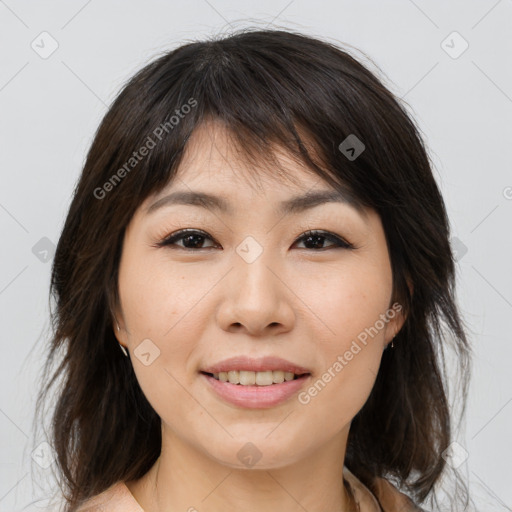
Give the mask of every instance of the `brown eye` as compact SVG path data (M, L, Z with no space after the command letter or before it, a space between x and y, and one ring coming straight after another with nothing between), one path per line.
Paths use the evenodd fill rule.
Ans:
M353 248L352 244L345 241L339 237L329 232L318 230L313 230L308 232L301 236L298 240L304 240L305 244L311 246L306 248L311 248L319 250L323 250L331 248L347 248L345 249ZM332 242L333 247L322 247L326 240Z
M159 247L180 248L191 251L206 249L210 249L216 246L216 244L204 247L205 240L214 241L205 231L190 229L184 229L172 234L157 244ZM329 232L318 230L311 230L302 235L298 240L303 242L306 245L305 249L310 249L317 252L323 250L340 248L343 249L351 249L355 247L352 244ZM326 241L332 243L325 248L324 245Z
M210 248L214 246L203 247L204 241L207 240L213 240L205 232L197 230L188 229L184 230L181 230L173 234L162 241L157 245L169 247L175 246L183 248L186 250L192 250ZM182 245L175 242L182 241Z

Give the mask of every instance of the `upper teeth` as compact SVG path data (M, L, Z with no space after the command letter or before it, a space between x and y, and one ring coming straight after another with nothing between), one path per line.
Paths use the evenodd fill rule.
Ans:
M233 384L250 385L270 385L274 383L281 383L284 381L294 380L295 374L291 372L286 372L278 370L276 371L264 371L260 372L248 371L240 371L232 370L234 371L214 373L214 377L219 380L225 382L229 382Z

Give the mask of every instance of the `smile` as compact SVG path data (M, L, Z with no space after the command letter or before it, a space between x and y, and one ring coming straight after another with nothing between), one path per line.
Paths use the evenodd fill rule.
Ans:
M268 386L274 384L278 384L299 378L300 376L291 372L286 372L282 370L255 371L234 370L227 372L221 372L210 374L216 379L222 382L247 386L247 385Z
M231 383L229 380L221 382L220 378L205 372L200 372L200 376L205 380L209 388L215 395L223 401L242 408L262 409L274 407L287 401L301 390L311 378L310 373L304 374L299 376L292 374L293 378L289 380L284 379L283 382L266 384L251 384ZM244 380L244 373L254 374L254 377L247 377L256 379L256 373L267 374L263 378L269 379L268 373L272 373L272 379L274 372L241 372L234 371L235 377L237 373L241 373ZM277 371L276 373L283 373L283 379L285 372L281 372ZM219 372L230 374L231 372Z

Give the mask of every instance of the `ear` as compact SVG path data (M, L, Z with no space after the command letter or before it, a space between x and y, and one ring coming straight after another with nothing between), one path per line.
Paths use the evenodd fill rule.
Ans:
M126 333L125 324L121 312L116 308L112 316L112 327L114 334L117 339L119 343L126 346Z
M387 346L393 339L398 333L401 329L405 321L406 317L403 305L398 302L394 302L391 306L386 313L386 316L389 320L386 326L385 331L385 345Z
M404 306L398 302L394 302L388 309L386 315L389 319L389 320L386 326L385 339L385 345L387 346L400 331L402 328L407 316L404 310ZM411 298L412 298L414 289L412 281L409 279L407 279L407 285L409 289Z

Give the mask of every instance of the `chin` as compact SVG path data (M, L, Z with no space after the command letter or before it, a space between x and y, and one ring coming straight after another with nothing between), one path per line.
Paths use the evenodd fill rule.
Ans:
M231 442L232 449L223 450L222 453L215 453L209 452L210 457L216 462L232 469L255 470L267 470L283 468L292 464L297 460L297 453L294 449L281 446L278 450L273 443L261 439L261 441L251 441ZM293 456L289 455L293 452Z

